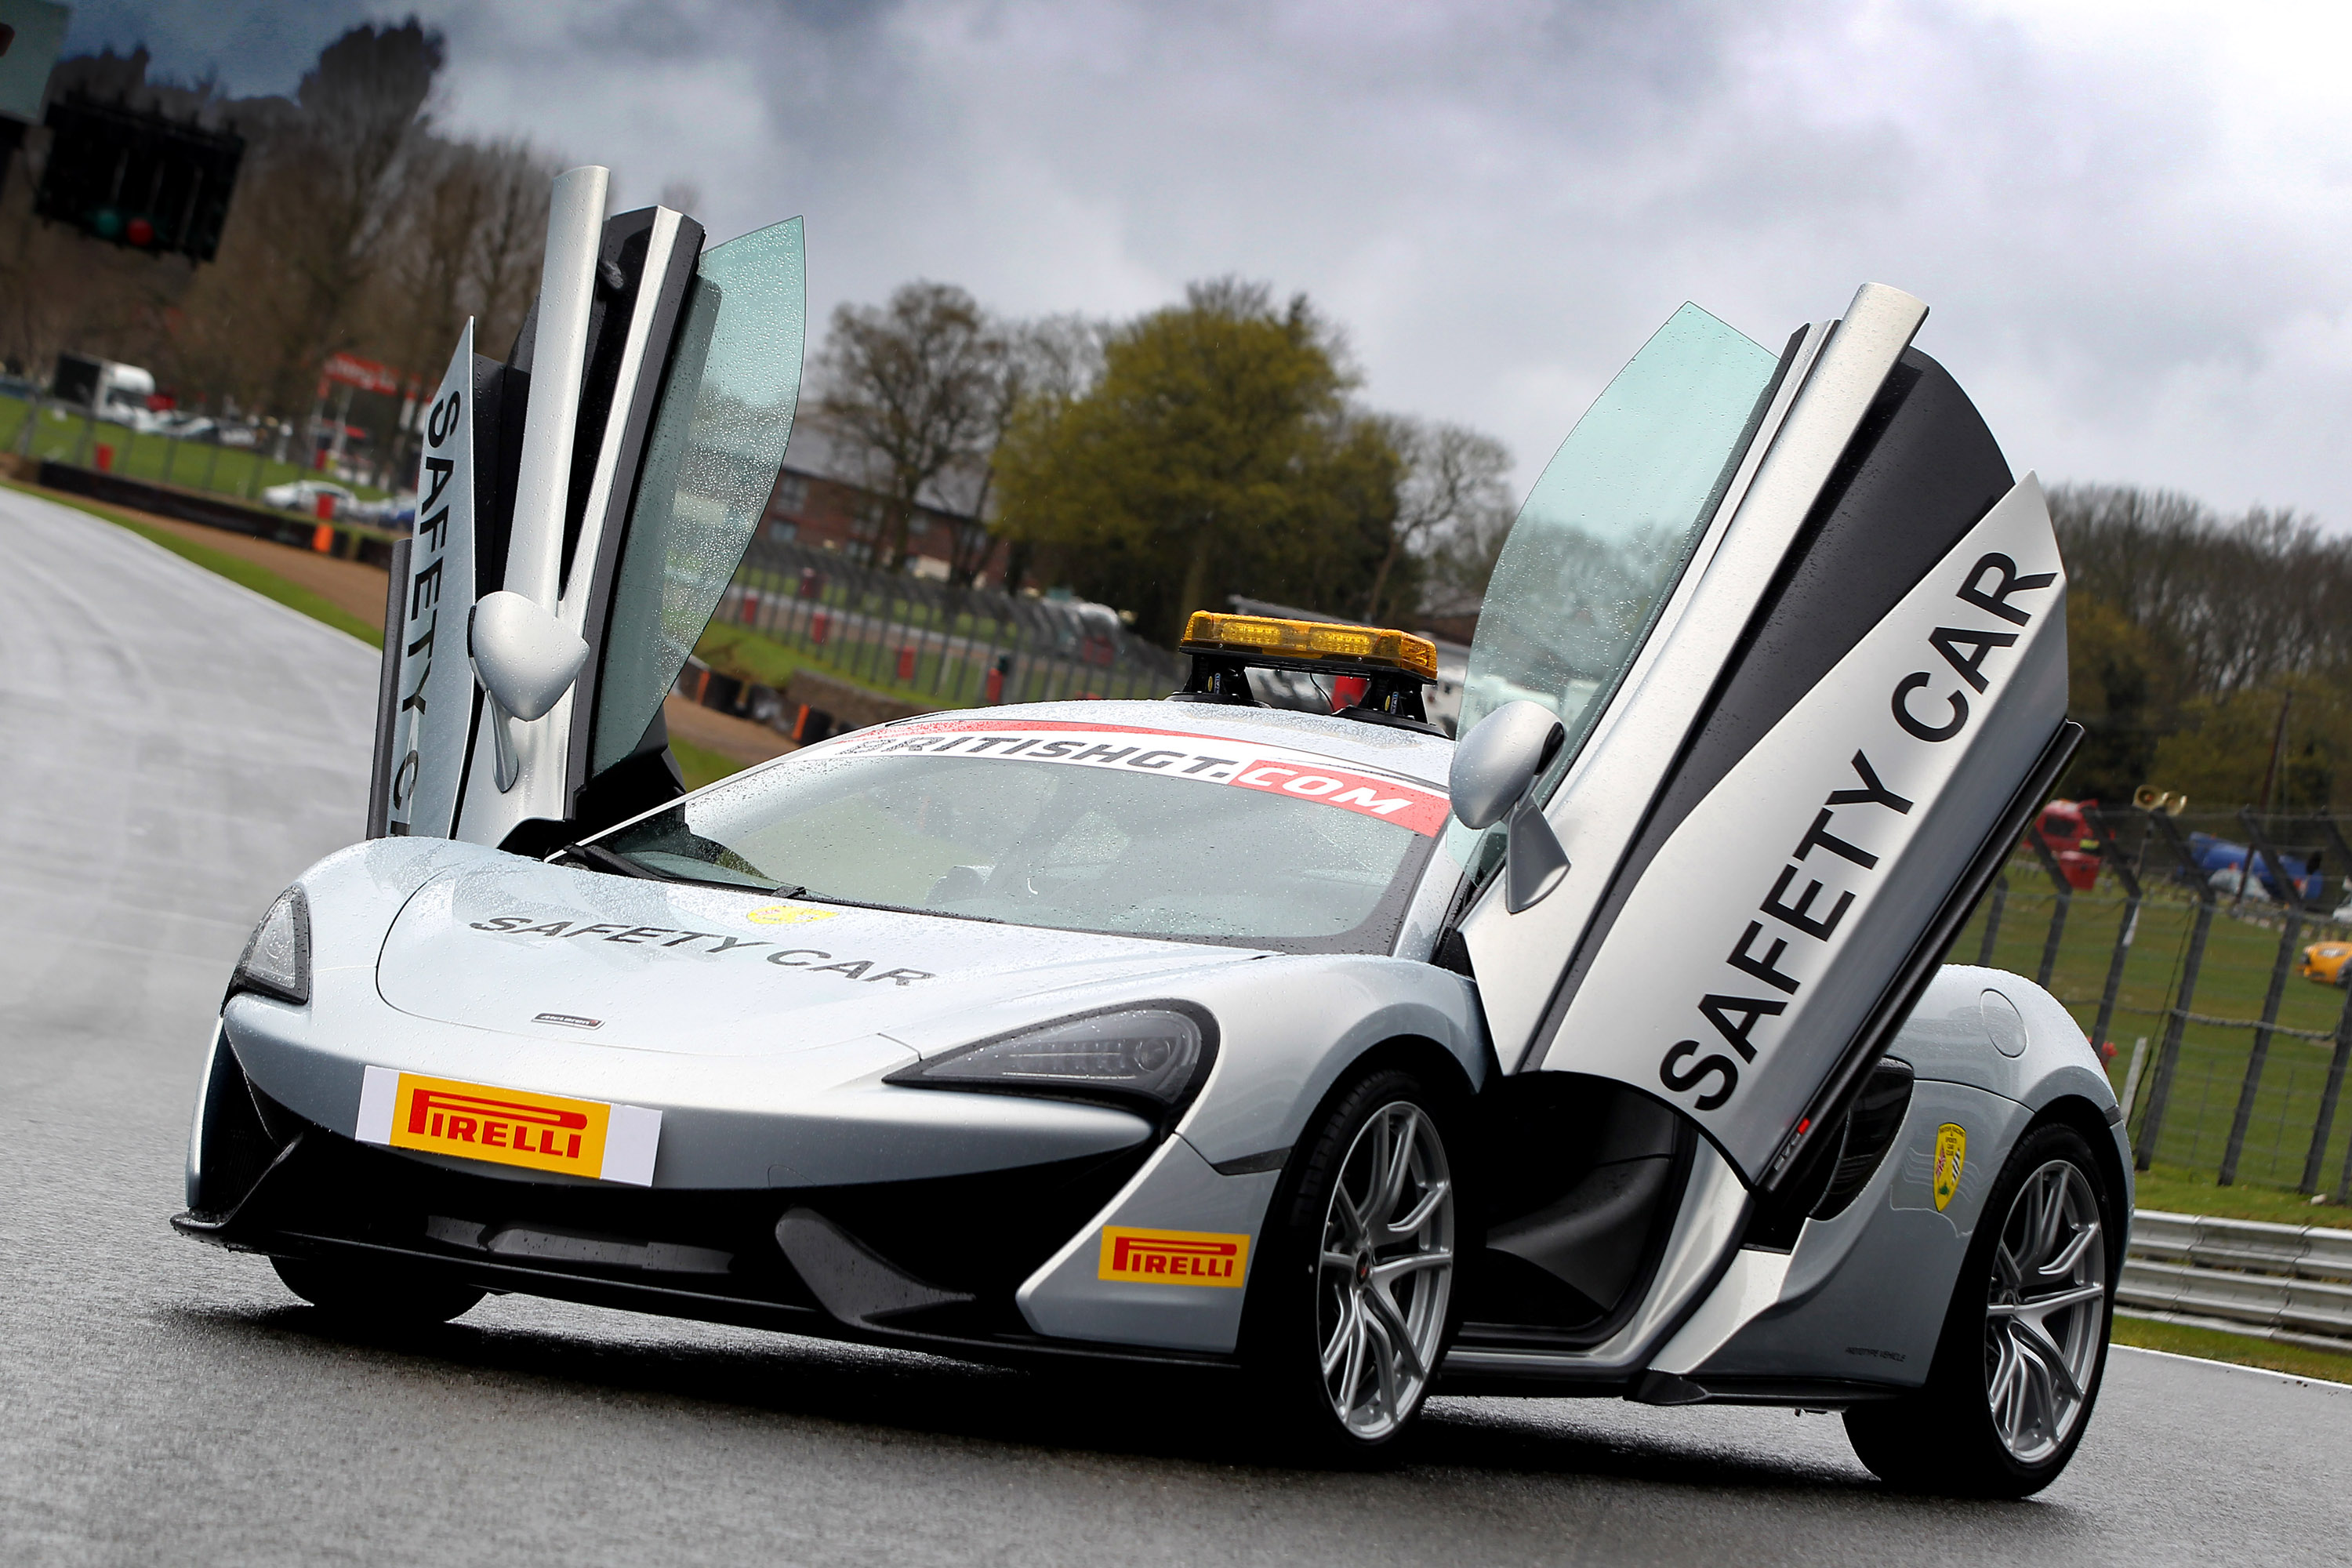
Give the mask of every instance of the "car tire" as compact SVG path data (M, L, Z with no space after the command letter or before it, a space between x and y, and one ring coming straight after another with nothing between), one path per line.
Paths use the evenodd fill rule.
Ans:
M272 1265L283 1283L297 1295L336 1318L383 1327L424 1325L449 1321L475 1307L487 1292L478 1289L416 1279L402 1271L360 1264L272 1257Z
M2044 1489L2065 1468L2088 1425L2105 1371L2119 1256L2115 1193L2085 1139L2070 1126L2050 1122L2032 1129L2012 1152L1990 1191L1962 1266L1927 1382L1916 1394L1850 1408L1844 1421L1855 1453L1876 1476L1900 1489L1959 1496L2021 1499Z
M1270 1210L1248 1303L1244 1348L1267 1413L1288 1454L1342 1465L1375 1462L1392 1454L1421 1408L1454 1328L1455 1259L1463 1210L1447 1148L1444 1100L1412 1072L1380 1068L1331 1094L1298 1143Z

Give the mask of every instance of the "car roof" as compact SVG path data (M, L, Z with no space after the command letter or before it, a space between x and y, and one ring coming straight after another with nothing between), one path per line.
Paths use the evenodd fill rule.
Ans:
M1381 770L1444 788L1454 752L1454 742L1444 736L1356 719L1237 704L1108 700L1023 704L931 713L855 732L869 738L899 727L957 721L979 721L1014 728L1024 722L1082 723L1279 745L1328 756L1336 762Z

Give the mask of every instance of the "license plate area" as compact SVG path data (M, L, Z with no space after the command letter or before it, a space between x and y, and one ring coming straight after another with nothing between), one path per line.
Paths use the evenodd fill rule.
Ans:
M656 1110L415 1074L369 1065L365 1069L354 1135L360 1142L473 1161L583 1176L637 1186L650 1186L659 1141L661 1112Z

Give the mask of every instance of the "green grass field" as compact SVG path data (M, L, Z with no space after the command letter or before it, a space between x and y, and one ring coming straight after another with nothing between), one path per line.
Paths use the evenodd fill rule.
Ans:
M688 790L695 790L740 771L749 765L719 752L673 738L669 742L670 750L678 765Z
M2217 1186L2213 1170L2194 1170L2168 1164L2155 1164L2136 1177L2136 1202L2138 1208L2289 1225L2352 1229L2352 1210L2333 1201L2332 1189L2322 1195L2328 1200L2315 1205L2303 1194L2284 1188L2240 1182L2227 1188Z
M970 706L929 690L929 675L936 666L936 656L922 658L913 682L880 681L852 674L845 667L732 623L712 622L697 645L697 655L719 672L782 689L796 671L805 669L836 679L875 695L937 708ZM885 660L885 668L895 672L895 663Z
M2231 1363L2337 1383L2352 1383L2352 1350L2339 1352L2195 1326L2132 1317L2118 1312L2114 1319L2114 1342L2204 1359Z
M2188 1024L2155 1158L2163 1164L2212 1177L2221 1163L2249 1059L2252 1029ZM2247 1186L2293 1189L2298 1183L2334 1047L2330 1042L2273 1035L2239 1167L2238 1182ZM2164 888L2144 904L2110 1036L2116 1047L2108 1073L2120 1093L2137 1037L2147 1037L2149 1057L2131 1124L2137 1133L2165 1031L2162 1012L2175 996L2194 910L2185 891ZM2251 1019L2258 1018L2280 942L2279 931L2229 915L2225 907L2212 921L2191 1010L2200 1015ZM2098 892L2074 895L2050 985L2086 1029L2094 1024L2123 902L2103 884ZM2055 900L2040 866L2021 858L2009 867L2010 890L1993 952L1993 965L2031 977L2037 973ZM2347 994L2288 973L2278 1016L2282 1026L2333 1031L2342 1015ZM2323 1190L2333 1193L2352 1132L2352 1103L2339 1107L2323 1168ZM1948 952L1954 962L1976 963L1990 899L1987 899ZM2343 934L2341 928L2306 923L2295 946Z
M30 455L96 468L95 447L102 443L113 448L111 472L125 477L236 497L259 504L262 489L302 477L303 471L292 464L274 461L257 452L221 447L204 441L179 442L159 435L138 436L126 426L89 420L81 415L45 405ZM0 396L0 450L16 451L30 405L20 399ZM382 499L385 491L363 486L352 486L355 493L366 499Z

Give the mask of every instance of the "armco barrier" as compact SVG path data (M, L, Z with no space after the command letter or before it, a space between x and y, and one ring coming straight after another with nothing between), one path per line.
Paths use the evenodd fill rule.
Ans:
M2145 1210L2137 1212L2116 1300L2121 1309L2213 1320L2257 1330L2342 1341L2352 1350L2352 1231L2205 1217Z
M316 549L320 522L299 514L251 507L229 499L149 483L51 460L39 463L36 481L40 486L170 518L300 548ZM330 531L329 548L323 552L382 567L389 564L393 542L389 534L325 524Z

